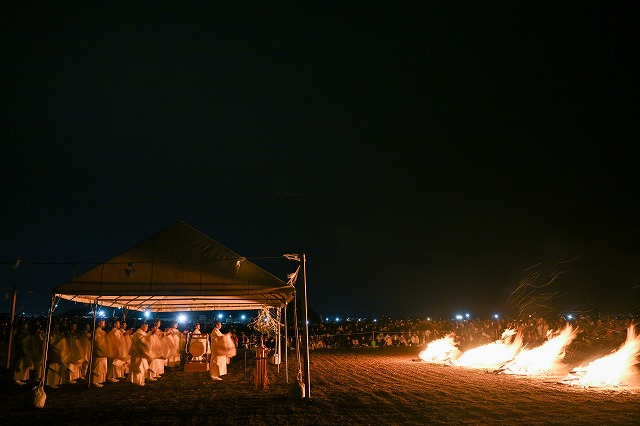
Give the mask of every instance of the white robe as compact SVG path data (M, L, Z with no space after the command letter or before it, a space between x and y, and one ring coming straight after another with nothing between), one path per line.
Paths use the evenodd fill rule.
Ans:
M125 377L125 370L126 366L129 362L128 347L127 347L124 335L121 329L113 328L110 332L108 336L110 351L108 359L108 366L107 379L116 379Z
M106 333L101 327L97 327L95 334L93 367L92 372L92 384L100 384L106 381L107 370L108 370L107 358L109 354L109 344Z
M57 332L52 334L51 334L49 342L48 361L48 366L46 380L46 385L52 387L57 387L67 382L67 366L70 362L71 355L64 335Z
M144 385L149 365L149 361L152 357L151 350L151 336L139 328L131 337L131 346L129 353L131 360L129 376L128 376L126 381L139 385Z
M210 364L210 375L213 377L219 377L227 374L227 358L224 339L224 335L215 327L211 334L211 340L212 352Z

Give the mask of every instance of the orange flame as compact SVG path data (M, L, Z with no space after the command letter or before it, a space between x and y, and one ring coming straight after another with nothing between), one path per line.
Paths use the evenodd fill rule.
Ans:
M460 352L454 339L454 335L450 334L440 339L435 340L429 343L425 349L418 356L424 361L434 363L443 363L455 359L459 356Z
M517 333L511 329L507 329L502 335L500 340L474 348L463 353L453 364L459 366L475 368L498 368L514 358L514 357L521 349L523 344L522 333Z
M577 367L564 381L572 385L576 384L586 387L607 387L611 386L616 387L620 385L634 374L634 366L639 363L638 356L640 353L640 336L636 335L635 328L633 324L628 327L626 341L622 346L610 354L595 360L590 363L585 367Z
M549 338L546 342L539 346L531 349L524 348L521 352L517 354L513 360L509 362L501 368L501 373L523 375L538 375L551 373L564 357L566 347L574 340L577 335L577 331L568 323L563 331L555 333L551 333Z

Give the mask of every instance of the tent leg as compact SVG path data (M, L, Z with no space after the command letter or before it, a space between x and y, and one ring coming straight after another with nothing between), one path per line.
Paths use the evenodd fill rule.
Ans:
M92 304L93 318L93 324L91 344L91 348L89 360L89 364L87 370L86 376L87 384L87 388L90 388L92 383L93 365L92 367L93 362L93 358L95 339L96 320L97 310L97 299L94 306Z
M7 356L7 369L11 369L11 355L13 335L13 330L15 323L14 324L15 318L15 311L17 296L17 289L15 286L13 290L13 295L11 313L11 317L9 331L8 351Z
M288 365L288 356L289 350L288 333L287 312L287 304L285 303L284 313L285 335L285 371L286 383L289 384Z
M277 308L277 320L278 324L277 339L276 349L277 361L277 370L279 374L280 372L281 358L281 342L282 344L281 337L281 308Z
M52 294L47 327L46 334L44 351L43 360L41 368L42 386L46 383L47 363L49 342L50 340L50 333L52 320L52 316L55 306L55 294Z
M304 310L304 339L305 357L304 361L305 379L305 398L310 398L311 395L310 390L310 372L309 349L308 317L307 289L306 288L306 255L302 253L302 258L301 262L302 266L303 290Z

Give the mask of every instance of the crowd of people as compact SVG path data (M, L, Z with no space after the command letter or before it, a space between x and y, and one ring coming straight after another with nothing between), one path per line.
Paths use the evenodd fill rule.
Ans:
M179 324L173 321L164 324L159 319L149 323L137 320L131 329L125 321L115 318L97 320L93 330L93 319L53 317L46 360L46 385L53 388L87 379L94 387L102 387L105 383L123 381L143 386L148 382L159 380L166 368L181 369L189 359L188 344L192 335L205 334L210 336L211 348L205 355L212 379L218 381L226 372L227 364L239 347L252 348L260 343L272 350L276 348L276 336L262 336L247 323L230 323L225 325L229 330L223 335L221 322ZM577 341L589 343L625 341L627 327L636 319L628 315L607 317L595 319L585 316L548 319L532 316L525 318L448 319L444 320L379 318L375 319L350 319L309 324L309 350L317 350L331 348L422 347L432 341L454 333L461 348L469 348L498 340L506 329L520 330L525 344L538 344L546 339L549 331L563 329L569 321L579 332ZM47 318L17 317L12 329L7 318L1 320L0 341L8 341L9 333L13 333L12 357L14 369L14 382L20 386L28 380L42 380ZM288 336L287 346L291 351L297 348L292 325L281 337Z
M578 341L592 343L597 341L608 342L624 341L628 326L636 319L628 315L612 316L595 319L588 316L569 317L565 316L549 319L532 315L525 318L488 318L435 320L431 319L401 319L383 318L372 320L361 320L355 319L314 324L310 326L310 349L337 348L424 346L430 342L453 333L461 348L470 348L498 340L506 329L521 331L525 344L534 345L540 344L547 338L548 332L562 329L569 323L578 330Z

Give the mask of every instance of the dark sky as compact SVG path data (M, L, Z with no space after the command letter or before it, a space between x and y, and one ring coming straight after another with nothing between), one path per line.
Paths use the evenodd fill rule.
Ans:
M0 261L24 260L20 269L1 268L0 289L20 288L18 306L27 311L45 310L51 289L72 276L74 262L79 273L93 262L103 262L181 220L249 259L299 252L308 255L309 304L322 315L450 316L463 311L481 315L519 310L511 295L531 271L541 273L532 285L544 285L550 274L562 272L551 286L531 290L529 298L557 310L599 309L608 314L640 311L640 251L638 177L640 158L638 123L638 6L633 2L454 2L374 3L368 2L295 2L277 7L256 2L227 7L184 5L170 10L153 3L122 7L106 4L44 6L39 2L18 2L1 8L2 121ZM284 279L294 263L255 260L261 266ZM9 311L9 302L3 296L0 311Z

